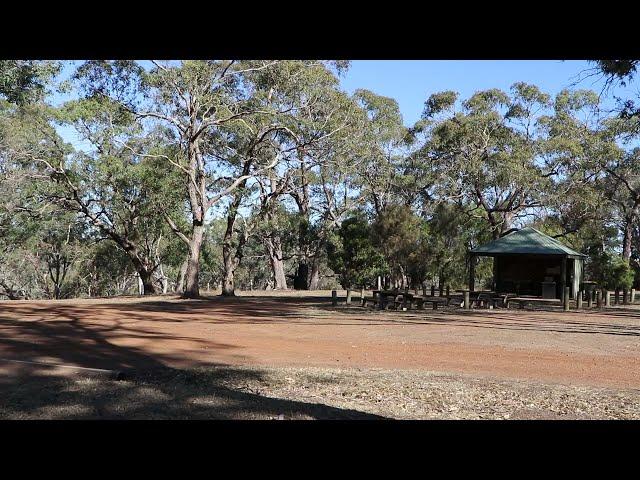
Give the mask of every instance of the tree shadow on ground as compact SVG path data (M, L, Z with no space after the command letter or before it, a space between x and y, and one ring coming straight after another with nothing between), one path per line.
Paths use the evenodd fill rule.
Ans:
M94 378L71 377L57 378L40 375L20 375L10 378L0 376L0 418L9 419L234 419L238 420L271 419L283 419L376 420L384 417L355 410L338 408L319 403L310 403L270 397L260 392L260 385L269 381L260 370L219 366L192 370L181 370L165 368L135 372L122 381Z
M0 350L2 357L13 361L0 361L0 418L99 419L157 418L162 419L267 419L281 415L285 418L304 419L380 419L384 417L353 410L337 408L318 403L308 403L264 396L255 385L267 385L268 377L258 370L249 368L205 365L195 369L185 370L167 367L182 359L168 353L150 353L139 347L113 343L123 339L174 340L178 337L128 325L115 321L103 323L81 321L65 312L64 320L51 321L21 320L0 317ZM49 365L72 365L89 368L118 369L125 371L125 381L118 381L103 377L87 378L77 372L66 376L53 375L47 368L36 365L43 362ZM234 346L206 341L209 349L230 349Z

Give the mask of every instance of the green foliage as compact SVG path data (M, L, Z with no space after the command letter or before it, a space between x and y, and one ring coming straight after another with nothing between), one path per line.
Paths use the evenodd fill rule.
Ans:
M385 259L372 241L372 232L366 220L359 216L355 216L345 220L336 233L329 241L327 247L329 266L339 275L341 285L345 288L373 284L375 277L385 271Z
M8 102L20 105L41 101L47 92L47 86L50 81L60 70L60 63L51 61L17 60L0 60L0 99L5 98Z
M405 274L419 255L420 246L424 246L424 236L423 225L420 219L407 207L400 205L390 205L377 217L372 226L372 231L375 245L383 255L393 273L401 275Z
M612 290L618 288L631 288L634 281L634 272L628 263L618 256L609 252L605 252L591 257L592 262L596 276L594 278L606 288Z

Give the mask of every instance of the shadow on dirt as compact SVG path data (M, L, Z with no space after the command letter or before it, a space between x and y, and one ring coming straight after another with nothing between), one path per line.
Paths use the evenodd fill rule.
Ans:
M270 397L260 392L260 386L269 380L258 370L219 366L205 369L183 370L164 368L133 373L122 381L76 377L56 378L38 375L19 375L8 377L0 377L0 418L7 419L240 419L295 419L364 420L385 419L380 416L354 410L338 408L319 403L310 403Z
M123 345L124 340L167 341L180 340L180 336L168 335L119 320L99 321L77 307L56 306L46 309L46 321L42 320L43 310L24 305L16 309L10 308L12 318L6 318L7 310L0 313L0 358L30 362L121 370L125 373L125 381L117 381L106 378L89 378L76 374L61 377L46 373L45 369L26 363L0 361L0 418L81 419L265 419L282 417L286 419L379 419L383 417L354 410L335 408L327 405L267 397L260 390L260 385L268 386L269 379L259 369L192 363L197 367L186 370L166 367L184 360L168 353L150 353L141 347ZM232 349L230 345L203 340L209 349ZM25 319L13 318L16 313ZM199 339L189 338L192 343Z

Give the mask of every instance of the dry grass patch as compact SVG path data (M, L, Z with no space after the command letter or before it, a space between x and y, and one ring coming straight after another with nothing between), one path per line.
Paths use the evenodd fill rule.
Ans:
M576 386L556 385L404 370L356 369L215 367L190 370L165 370L145 373L124 381L74 378L34 378L3 386L0 396L0 418L10 419L383 419L640 419L640 392L636 390L621 390Z

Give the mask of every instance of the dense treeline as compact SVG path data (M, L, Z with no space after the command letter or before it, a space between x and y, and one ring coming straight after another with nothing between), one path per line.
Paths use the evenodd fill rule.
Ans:
M373 285L379 275L395 286L431 283L462 285L466 280L468 249L504 234L511 228L529 224L588 254L587 275L614 288L640 280L640 206L639 119L628 100L617 113L602 108L600 95L588 90L564 90L553 97L531 84L515 83L508 92L492 89L462 99L453 91L435 93L426 99L421 120L407 129L396 101L362 89L349 96L339 88L339 78L349 66L347 62L265 61L95 62L62 63L0 60L0 298L56 298L176 292L195 298L202 289L221 288L224 295L233 295L236 289L310 289ZM490 264L476 266L477 284L491 280ZM623 76L618 64L601 63L600 67L606 75Z

